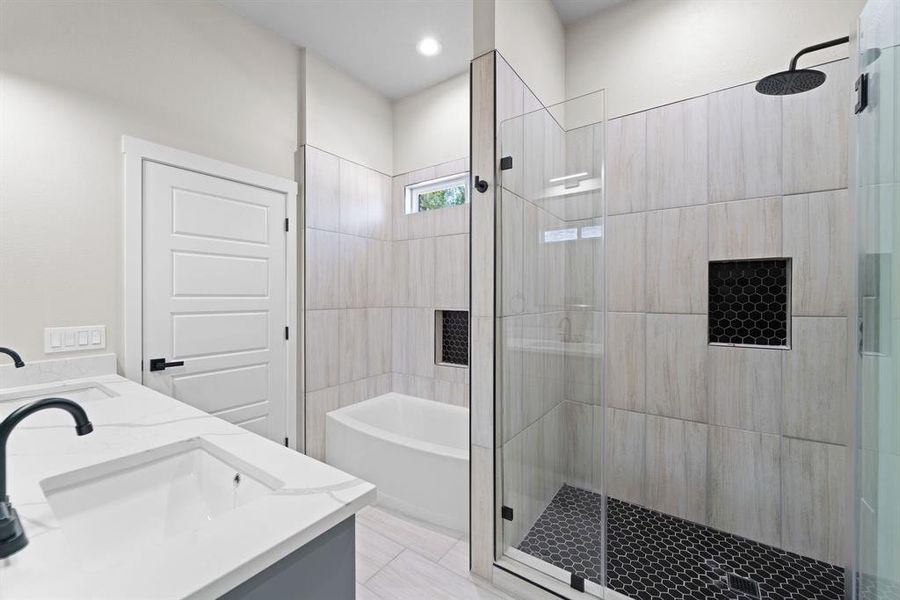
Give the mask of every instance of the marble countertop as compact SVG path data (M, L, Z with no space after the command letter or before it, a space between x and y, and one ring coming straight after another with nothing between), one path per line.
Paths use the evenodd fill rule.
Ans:
M105 363L110 374L82 376L78 369L45 367L38 375L42 382L23 385L28 379L0 369L0 386L17 385L0 389L0 420L26 401L9 398L39 390L41 396L87 384L96 384L116 396L86 399L82 404L94 426L93 434L77 437L71 417L62 411L46 410L28 417L12 432L7 447L8 490L13 506L17 509L30 543L20 552L0 562L0 599L41 598L215 598L256 574L375 501L375 486L112 373L115 357ZM197 528L169 538L164 545L134 547L99 565L59 523L39 485L45 478L199 436L284 482L284 486Z

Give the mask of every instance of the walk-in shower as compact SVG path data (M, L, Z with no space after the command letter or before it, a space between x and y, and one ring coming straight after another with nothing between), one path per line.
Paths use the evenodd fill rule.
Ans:
M856 593L852 542L858 511L871 508L872 500L850 509L858 454L854 449L856 358L855 206L850 197L849 134L854 116L848 93L855 78L856 62L841 60L817 66L817 80L766 91L750 83L606 121L603 92L546 108L499 76L497 98L523 94L519 112L499 123L496 297L497 564L524 577L563 584L570 590L608 598L842 600ZM886 582L897 578L890 561L900 557L890 541L881 538L881 554L864 556L882 595L853 597L898 599ZM879 470L862 461L870 495L896 499L895 488L875 485L895 458L885 440ZM862 525L896 530L895 511L883 508ZM868 269L884 278L899 262L867 257ZM881 322L886 323L886 283L872 284ZM881 362L881 380L895 378Z

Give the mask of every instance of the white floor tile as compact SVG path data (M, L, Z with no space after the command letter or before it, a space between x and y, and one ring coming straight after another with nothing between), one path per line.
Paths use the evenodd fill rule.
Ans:
M460 539L447 553L439 562L438 564L463 577L469 578L471 574L469 568L469 542Z
M367 582L366 587L381 596L395 600L505 600L506 596L494 592L454 573L423 557L410 550L406 550Z
M358 522L356 528L356 580L360 583L364 583L403 551L405 547Z
M439 561L453 546L457 542L457 538L432 530L389 513L379 508L368 507L357 514L357 522L394 541L434 562Z

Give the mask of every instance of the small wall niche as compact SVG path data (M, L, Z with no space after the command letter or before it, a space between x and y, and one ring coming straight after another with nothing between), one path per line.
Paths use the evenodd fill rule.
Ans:
M439 365L461 367L468 367L469 339L469 316L468 311L450 310L436 310L435 315L435 363Z
M713 261L709 263L709 297L708 342L715 345L748 346L786 349L790 347L790 259L784 258L727 261Z

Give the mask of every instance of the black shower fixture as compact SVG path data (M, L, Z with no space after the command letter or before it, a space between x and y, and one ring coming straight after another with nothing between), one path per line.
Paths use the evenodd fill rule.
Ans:
M823 84L826 79L826 74L822 71L811 69L796 69L798 59L805 54L828 48L849 42L849 37L842 37L805 48L798 52L791 61L788 70L776 73L765 77L758 82L755 88L757 92L767 95L788 95L800 93L811 90Z

